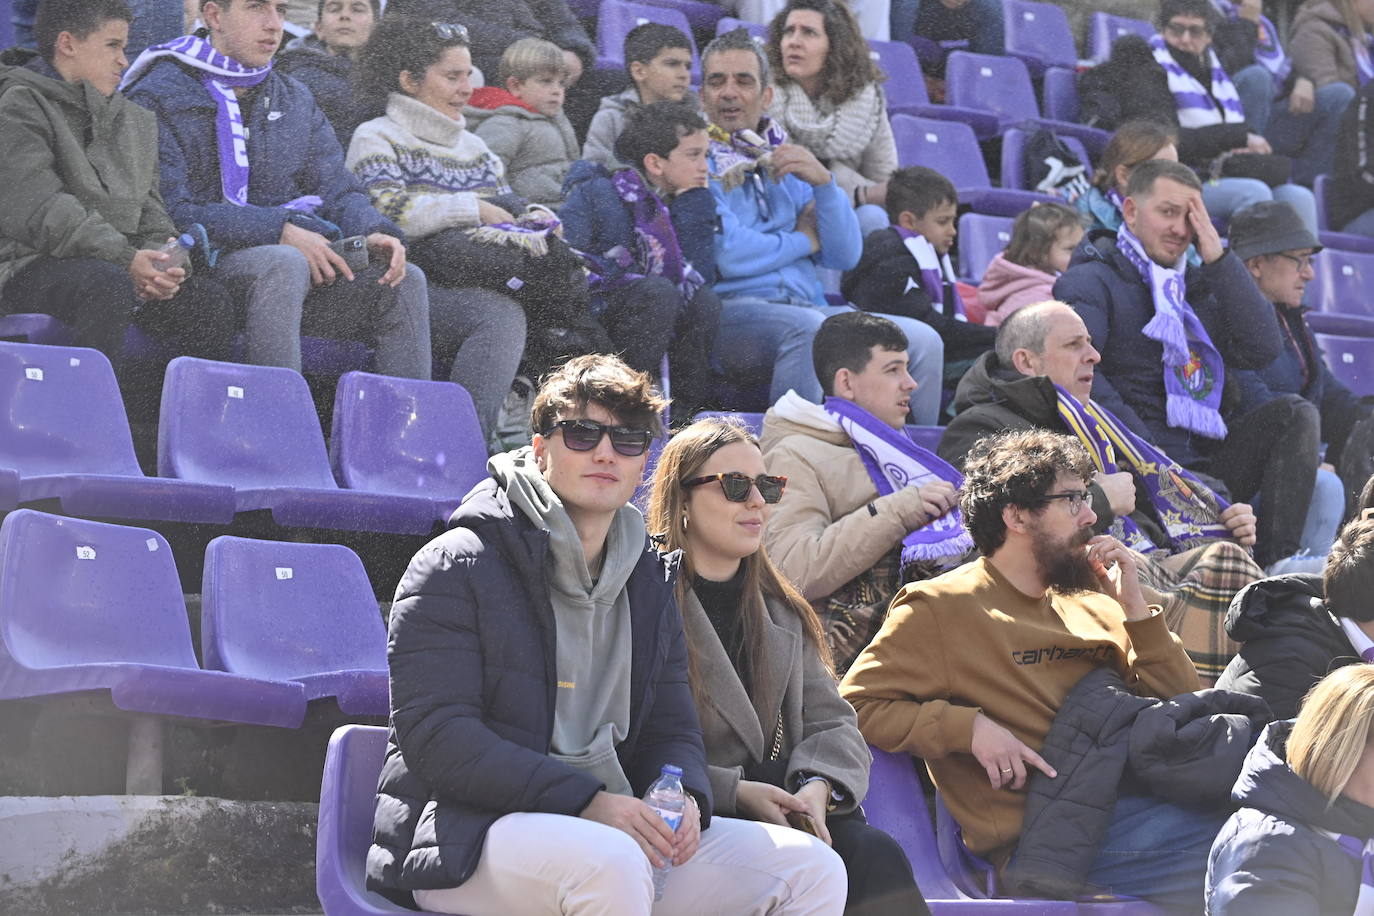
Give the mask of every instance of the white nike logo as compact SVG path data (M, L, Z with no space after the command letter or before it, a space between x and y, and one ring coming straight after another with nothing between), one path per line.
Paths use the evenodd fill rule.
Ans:
M910 276L908 276L906 285L902 292L903 295L913 289L920 290L921 288L920 284Z

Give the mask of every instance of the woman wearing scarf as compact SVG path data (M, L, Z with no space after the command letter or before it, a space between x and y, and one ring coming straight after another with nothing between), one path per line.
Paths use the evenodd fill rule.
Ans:
M886 97L878 83L885 78L869 55L869 48L849 7L836 0L791 0L770 23L767 50L774 77L775 96L769 114L783 127L791 141L807 148L827 166L859 210L863 234L888 225L884 205L887 180L898 164L895 141L886 113Z
M484 435L490 436L503 400L511 385L523 350L527 323L521 307L502 291L474 288L455 276L447 246L467 241L453 237L484 225L510 223L514 218L506 208L518 208L522 202L513 196L504 178L504 165L477 136L467 131L461 110L471 92L468 76L471 65L466 33L458 26L393 16L382 19L361 55L360 67L367 86L386 103L386 115L361 124L352 138L346 161L379 210L395 221L410 238L412 258L430 277L432 325L435 329L434 356L437 365L453 364L450 380L461 384L472 395Z
M813 609L770 562L762 544L772 506L784 497L786 478L767 475L757 440L740 425L709 418L675 434L657 463L647 521L661 549L683 551L676 589L688 645L691 684L701 722L716 814L763 821L812 833L834 848L845 864L849 882L845 914L918 916L928 912L905 855L892 837L867 824L859 805L867 791L870 756L851 707L839 696L819 620Z
M1250 752L1232 795L1242 806L1223 826L1210 852L1206 887L1207 911L1213 916L1261 916L1268 914L1374 914L1374 715L1374 666L1363 664L1343 667L1317 684L1307 696L1297 719L1270 724Z

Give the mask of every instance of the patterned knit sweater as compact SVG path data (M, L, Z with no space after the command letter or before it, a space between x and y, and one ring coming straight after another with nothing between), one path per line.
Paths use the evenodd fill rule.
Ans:
M483 139L466 129L465 120L452 118L407 95L391 93L385 116L365 122L355 131L345 162L364 184L375 207L399 225L412 240L427 237L445 229L478 226L478 202L483 198L510 193L503 162L489 150Z

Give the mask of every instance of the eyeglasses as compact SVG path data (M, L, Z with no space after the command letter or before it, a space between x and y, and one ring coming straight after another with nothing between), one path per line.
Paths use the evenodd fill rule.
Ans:
M549 437L557 430L562 430L564 445L571 450L581 452L593 450L601 440L603 435L609 433L612 447L617 454L627 457L636 457L642 455L648 447L653 434L647 429L623 426L613 426L587 419L559 420L540 432L542 436Z
M1279 252L1274 255L1290 261L1294 263L1300 272L1304 270L1314 268L1316 254L1312 254L1301 256L1294 255L1283 252Z
M1086 506L1091 508L1093 500L1091 490L1081 490L1047 494L1042 498L1047 501L1062 499L1067 501L1069 514L1073 517L1077 517L1080 513L1081 507Z
M782 476L762 474L752 479L741 472L726 472L689 479L681 483L684 490L715 481L719 481L725 497L730 502L744 502L748 497L752 487L756 487L765 503L774 504L781 500L788 477Z
M1181 38L1186 36L1199 40L1208 36L1211 32L1206 25L1184 25L1171 22L1165 25L1165 29L1172 37Z
M435 21L430 23L437 35L444 41L452 41L469 42L469 30L462 24Z

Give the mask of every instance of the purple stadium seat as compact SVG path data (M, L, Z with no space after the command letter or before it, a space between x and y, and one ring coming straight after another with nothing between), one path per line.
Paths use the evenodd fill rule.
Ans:
M718 4L701 2L697 0L644 0L647 4L677 10L684 14L692 30L687 34L713 34L720 20L724 15L724 10Z
M913 443L931 451L935 451L945 428L941 426L929 426L909 424L905 428L906 433Z
M987 267L995 256L1009 244L1014 220L1011 218L972 213L966 213L959 217L957 242L958 252L958 274L976 284L980 282Z
M1335 249L1325 249L1315 258L1313 279L1306 293L1306 302L1318 312L1352 315L1374 318L1374 254L1360 253Z
M344 714L386 717L389 712L386 648L387 636L368 576L356 554L341 545L278 542L224 536L213 539L206 548L202 597L202 652L206 668L274 681L293 681L303 685L307 701L333 697Z
M1332 335L1319 333L1314 335L1317 342L1325 352L1325 359L1334 376L1358 396L1374 395L1374 338Z
M1015 58L956 51L950 54L946 64L948 99L952 104L993 112L998 115L1002 129L1020 125L1045 126L1060 135L1079 138L1092 155L1099 157L1111 136L1107 132L1080 124L1041 117L1030 76L1025 63Z
M1060 67L1052 67L1045 71L1042 84L1042 113L1045 117L1060 121L1079 123L1079 104L1076 71Z
M0 415L0 466L14 469L20 476L17 498L21 504L56 499L63 514L102 518L227 524L233 517L233 491L226 486L145 477L138 464L121 395L108 358L94 349L0 342L0 401L7 405Z
M1027 176L1027 163L1025 159L1025 147L1030 135L1029 130L1013 127L1004 131L1001 158L1001 183L1003 187L1016 189L1031 190ZM1087 167L1084 177L1091 177L1092 170L1090 157L1078 137L1064 136L1059 138Z
M697 84L700 80L700 62L688 17L679 9L633 2L629 0L617 0L601 4L597 19L596 39L598 56L595 66L599 69L623 70L625 65L623 57L623 46L626 35L636 26L650 22L657 22L676 27L686 34L691 43L692 57L692 83Z
M6 512L17 507L19 503L19 473L11 468L0 468L0 512Z
M439 519L445 522L469 490L486 476L487 448L470 395L462 386L448 382L428 382L351 371L340 378L336 390L330 441L330 458L335 477L344 488L433 499Z
M1003 9L1006 53L1023 61L1034 76L1040 76L1048 67L1064 67L1072 69L1077 66L1077 53L1073 36L1064 9L1052 3L1032 2L1028 0L1004 0Z
M291 370L179 357L168 365L164 380L158 436L158 465L161 474L187 480L233 486L236 512L269 510L276 525L401 534L426 534L434 529L435 508L431 499L340 489L334 480L316 412L304 378Z
M40 313L15 313L0 317L0 341L65 346L75 346L75 335L69 326L48 315Z
M740 421L754 436L761 436L764 414L760 412L718 411L703 411L698 413L693 417L694 421L715 417L725 419L732 419Z
M1338 231L1330 225L1328 217L1327 196L1330 192L1331 184L1329 175L1319 175L1314 179L1313 189L1316 205L1319 241L1327 248L1368 253L1374 253L1374 238L1363 235Z
M15 37L11 6L11 0L3 0L0 4L0 49L10 48L15 42Z
M905 754L891 753L869 746L873 756L868 794L862 805L869 823L892 836L907 855L917 882L933 913L988 914L1022 914L1026 916L1074 916L1077 907L1070 901L991 899L974 899L960 890L942 864L914 759Z
M321 788L317 831L316 878L317 893L325 916L414 916L418 911L400 907L365 888L365 863L372 836L377 786L387 743L387 729L380 727L347 725L335 730L328 745Z
M768 33L768 24L757 23L726 16L717 21L715 31L717 36L738 28L745 28L756 41L766 42Z
M0 699L18 699L107 691L114 708L135 715L136 723L157 725L157 715L294 728L301 724L306 708L304 689L298 684L203 670L197 664L180 583L168 542L154 531L69 518L22 509L9 514L0 525ZM160 741L143 747L144 784L130 790L156 794L162 790ZM139 752L130 741L130 784Z
M898 41L881 41L869 39L870 56L889 78L881 84L886 97L888 115L903 114L967 123L978 134L996 132L997 117L987 112L950 105L936 105L930 101L918 59L911 45Z
M972 130L966 124L900 115L891 118L900 166L924 165L941 172L956 186L961 202L977 212L1013 217L1036 202L1054 202L1056 198L1028 191L992 187L977 141Z
M1094 12L1091 19L1089 45L1091 59L1097 64L1109 58L1112 46L1120 37L1129 34L1135 34L1147 39L1153 36L1157 30L1149 21L1113 15L1103 12Z

